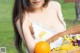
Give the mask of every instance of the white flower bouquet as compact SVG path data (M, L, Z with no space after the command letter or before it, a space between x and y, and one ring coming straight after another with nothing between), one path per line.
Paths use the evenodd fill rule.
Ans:
M80 25L76 25L78 26L74 26L68 29L63 32L59 33L55 35L46 41L49 43L52 42L56 40L60 37L64 38L63 39L63 41L62 45L56 48L53 48L51 52L52 53L80 53Z

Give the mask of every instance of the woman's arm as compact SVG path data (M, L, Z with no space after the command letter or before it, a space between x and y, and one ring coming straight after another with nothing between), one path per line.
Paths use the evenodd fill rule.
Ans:
M64 20L64 18L62 12L61 6L59 2L54 2L55 4L55 8L57 12L58 18L63 25L64 25L64 26L66 30L66 24Z
M25 43L28 48L30 53L34 53L33 49L34 50L35 43L36 44L33 37L32 38L32 34L31 34L29 26L31 24L27 21L29 20L24 20L22 27L24 36L23 37L22 32L20 27L19 20L16 24L17 28L19 32L22 39Z

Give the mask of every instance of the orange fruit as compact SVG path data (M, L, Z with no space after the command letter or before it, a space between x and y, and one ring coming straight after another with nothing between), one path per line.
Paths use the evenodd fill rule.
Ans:
M51 49L49 44L45 41L41 41L37 43L36 44L34 48L34 52L37 53L50 53Z

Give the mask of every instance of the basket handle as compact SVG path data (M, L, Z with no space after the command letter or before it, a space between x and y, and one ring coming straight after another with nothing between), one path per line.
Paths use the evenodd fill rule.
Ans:
M47 40L45 40L49 43L52 42L56 40L60 37L63 37L65 35L76 34L80 34L80 25L75 25L77 26L74 26L70 28L69 28L63 32L61 32L53 36Z

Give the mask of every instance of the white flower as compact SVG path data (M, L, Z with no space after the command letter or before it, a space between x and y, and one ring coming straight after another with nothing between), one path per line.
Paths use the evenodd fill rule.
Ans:
M61 37L58 38L58 39L53 42L50 43L50 45L51 49L56 48L61 46L63 42L63 38Z
M80 34L76 34L76 36L77 40L80 40Z

